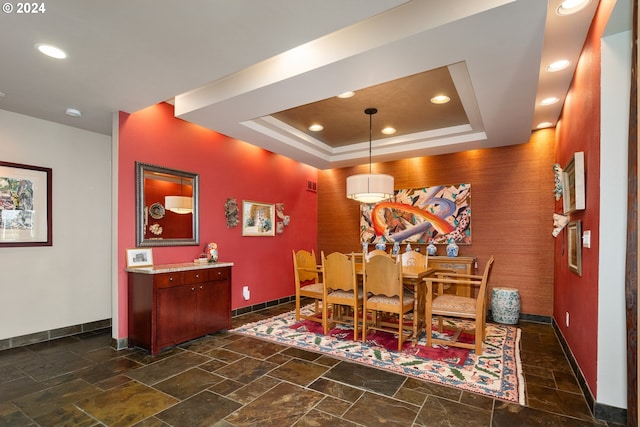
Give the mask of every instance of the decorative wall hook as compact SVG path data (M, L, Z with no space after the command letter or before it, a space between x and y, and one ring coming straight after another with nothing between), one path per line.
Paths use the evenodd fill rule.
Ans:
M561 214L553 213L553 219L554 229L551 234L555 237L557 237L561 230L567 225L569 221L569 217Z
M563 192L563 170L560 165L560 164L556 163L552 166L553 172L554 170L555 184L554 192L555 194L555 200L559 200L562 196Z
M226 223L228 228L236 227L239 223L239 212L236 199L232 198L227 198L225 205L225 209Z
M290 222L290 216L284 214L284 203L276 203L276 216L283 221L278 221L277 226L277 231L278 233L282 233L284 229L284 226L288 226Z

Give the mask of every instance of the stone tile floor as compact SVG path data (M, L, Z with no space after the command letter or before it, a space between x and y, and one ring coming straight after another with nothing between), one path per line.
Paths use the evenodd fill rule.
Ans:
M110 330L0 351L0 426L290 426L541 426L603 426L607 424L592 417L576 380L551 326L521 321L522 337L522 360L526 379L527 406L512 404L413 379L298 349L225 332L204 337L165 351L153 358L140 349L113 350L110 346ZM234 318L234 326L266 318L294 308L290 303Z

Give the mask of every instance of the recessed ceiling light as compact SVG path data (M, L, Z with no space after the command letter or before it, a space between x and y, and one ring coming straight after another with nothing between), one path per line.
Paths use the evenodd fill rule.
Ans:
M543 106L550 105L557 103L559 100L559 98L558 97L551 97L543 99L539 104Z
M570 65L570 61L566 59L562 59L554 62L550 64L546 67L546 70L550 72L554 72L559 71L565 69Z
M556 10L556 14L562 16L570 15L579 11L585 8L590 2L590 0L565 0L560 4Z
M61 49L51 45L45 44L37 44L36 47L40 52L50 57L58 59L63 59L67 58L66 52Z
M392 127L389 126L384 128L380 131L384 134L389 135L396 133L396 129Z
M449 97L445 95L438 95L431 98L430 101L435 104L444 104L450 102L450 97Z
M540 122L536 127L537 129L541 129L551 127L553 126L553 123L549 122Z
M80 110L73 108L67 108L65 112L68 116L73 117L81 117L81 115L82 115Z
M323 130L324 128L322 125L318 124L313 124L309 126L308 129L313 132L318 132Z
M353 97L355 94L355 92L351 91L347 91L349 92L345 92L337 96L338 98L342 98L343 99Z

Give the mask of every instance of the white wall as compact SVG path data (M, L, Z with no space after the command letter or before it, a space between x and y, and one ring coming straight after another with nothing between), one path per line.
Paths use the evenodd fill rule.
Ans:
M52 214L53 247L0 248L0 339L7 338L100 320L111 318L111 137L0 110L0 160L10 162L52 168Z
M629 112L631 47L631 33L627 31L602 38L601 103L601 126L600 229L598 312L597 402L619 408L627 408L626 381L626 324L625 301L625 264L626 242L628 130Z

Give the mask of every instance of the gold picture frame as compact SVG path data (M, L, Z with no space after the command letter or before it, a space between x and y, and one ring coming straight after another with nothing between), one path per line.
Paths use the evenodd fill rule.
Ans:
M243 200L242 215L242 236L275 236L275 204Z
M581 257L582 249L582 242L581 236L582 232L581 221L570 221L567 227L567 235L568 241L567 245L568 265L569 270L581 276L582 272L582 261Z
M585 182L584 159L584 152L576 152L563 170L563 213L567 215L578 210L584 210L586 206L585 201Z

